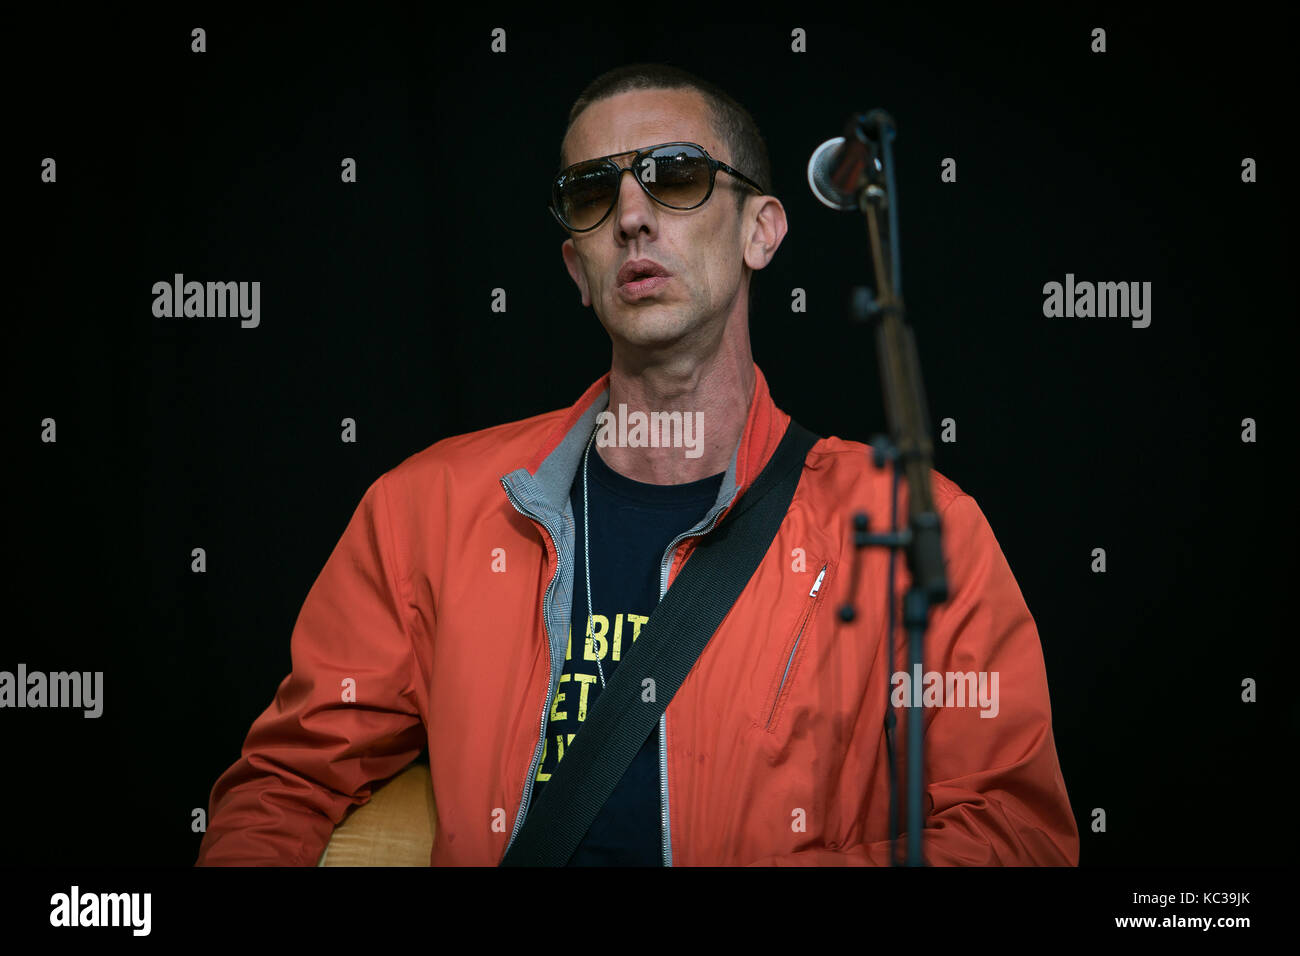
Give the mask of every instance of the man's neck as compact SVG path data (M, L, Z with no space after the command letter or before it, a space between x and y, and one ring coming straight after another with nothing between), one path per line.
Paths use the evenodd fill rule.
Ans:
M615 360L609 379L609 430L598 432L594 450L610 468L628 478L650 484L684 484L726 471L740 439L747 419L755 383L752 355L746 350L722 350L698 363L628 369ZM651 427L664 434L661 423L672 420L671 435L684 438L673 447L649 447ZM643 441L633 432L638 420L644 421ZM676 420L653 416L679 412L680 430ZM612 436L614 442L602 442L602 435Z

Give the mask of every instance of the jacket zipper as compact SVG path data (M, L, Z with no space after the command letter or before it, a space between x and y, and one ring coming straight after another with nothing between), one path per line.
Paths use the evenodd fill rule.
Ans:
M808 596L813 599L809 604L800 623L794 646L791 651L764 730L770 729L773 717L792 662L795 655L803 633L816 602L816 596L825 575L827 565L823 565Z
M661 819L661 832L663 859L663 866L672 867L670 814L668 798L667 763L666 709L661 716L659 729L660 737ZM673 556L678 545L688 537L698 537L710 532L727 509L723 507L714 517L705 528L695 532L681 534L670 543L661 562L661 584L660 601L668 589L668 578Z
M551 703L553 661L551 646L551 625L549 613L550 600L560 569L560 559L556 536L550 525L538 515L526 510L519 504L509 486L502 480L508 499L518 512L540 523L550 536L557 555L556 569L543 596L542 607L543 619L546 632L546 644L548 655L548 670L547 693L540 716L538 741L528 771L521 805L505 853L509 850L522 826L530 802L536 770L543 749L546 715Z

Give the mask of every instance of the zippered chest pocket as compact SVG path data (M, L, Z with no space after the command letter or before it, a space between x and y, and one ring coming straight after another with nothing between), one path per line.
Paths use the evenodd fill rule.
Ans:
M807 660L813 622L826 597L831 569L830 563L824 559L811 563L809 567L819 567L818 573L810 576L812 583L806 593L795 625L784 642L777 670L772 676L757 722L764 731L773 732L780 720L790 698L803 663Z

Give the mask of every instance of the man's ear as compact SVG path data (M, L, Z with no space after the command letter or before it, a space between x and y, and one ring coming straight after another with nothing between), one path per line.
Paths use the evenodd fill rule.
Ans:
M783 205L773 196L756 197L759 202L757 209L749 214L754 217L749 225L750 233L743 254L744 263L755 271L764 268L773 258L788 230L788 223Z
M589 290L579 257L574 246L572 238L568 238L562 244L562 254L567 270L580 291L583 306L591 307L592 303Z

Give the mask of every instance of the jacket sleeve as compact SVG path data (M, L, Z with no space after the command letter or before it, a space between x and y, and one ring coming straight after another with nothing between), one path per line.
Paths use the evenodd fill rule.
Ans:
M921 849L928 865L1078 865L1079 837L1056 754L1045 668L1036 625L987 520L973 498L963 493L953 498L943 512L943 536L950 600L932 609L923 657L926 670L998 673L997 716L980 717L981 707L924 707L927 821ZM815 848L764 858L749 865L890 865L890 843L886 840L831 849ZM900 830L906 827L905 736L896 732L896 755L900 755L899 792ZM896 852L904 855L905 833L899 832ZM895 668L903 670L905 657L895 652ZM888 768L882 761L876 772L888 780ZM904 728L908 717L900 710L899 727Z
M315 865L348 807L369 801L371 783L388 778L413 761L423 748L425 736L413 689L413 649L405 618L407 585L397 567L383 475L370 486L304 601L291 636L291 672L280 684L271 705L252 723L238 760L221 775L211 793L209 818L196 865Z

